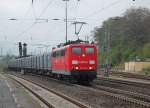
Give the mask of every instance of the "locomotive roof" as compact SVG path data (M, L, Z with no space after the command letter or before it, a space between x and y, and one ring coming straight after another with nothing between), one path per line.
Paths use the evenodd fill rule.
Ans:
M54 51L66 48L76 46L97 46L94 44L82 43L78 43L76 44L71 44L59 47L53 49L53 51Z

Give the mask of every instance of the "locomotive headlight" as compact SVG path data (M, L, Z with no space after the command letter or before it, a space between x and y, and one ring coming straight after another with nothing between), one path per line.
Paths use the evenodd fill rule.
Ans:
M90 60L89 63L90 64L95 64L95 61L94 60Z
M90 71L92 68L93 67L89 67Z
M80 69L78 68L80 67L75 67L76 70Z
M72 64L78 64L78 61L76 60L72 60Z

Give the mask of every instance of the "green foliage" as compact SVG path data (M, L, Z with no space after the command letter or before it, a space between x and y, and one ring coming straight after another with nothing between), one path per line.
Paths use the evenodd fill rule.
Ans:
M148 43L144 45L143 50L143 56L146 58L150 58L150 43Z
M145 75L150 76L150 67L147 67L142 70L145 74Z
M122 63L126 61L135 60L139 59L140 60L144 60L148 58L150 58L150 10L146 8L130 8L132 9L128 9L125 13L124 16L120 17L115 17L107 19L109 20L104 21L101 27L99 28L95 28L94 33L94 37L96 42L98 43L99 49L101 49L99 53L101 62L103 62L103 50L104 46L107 47L107 55L109 59L114 64L118 64Z

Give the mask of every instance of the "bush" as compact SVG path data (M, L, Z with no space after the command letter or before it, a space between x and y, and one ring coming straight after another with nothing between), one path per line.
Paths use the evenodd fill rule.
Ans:
M142 70L145 74L145 75L150 76L150 66L148 67L147 67Z

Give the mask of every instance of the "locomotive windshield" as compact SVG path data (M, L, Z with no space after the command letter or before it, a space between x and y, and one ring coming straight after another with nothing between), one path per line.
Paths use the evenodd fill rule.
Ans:
M87 54L94 54L94 48L85 48L86 55Z
M75 54L82 54L82 49L78 47L73 47L72 49L72 53Z

